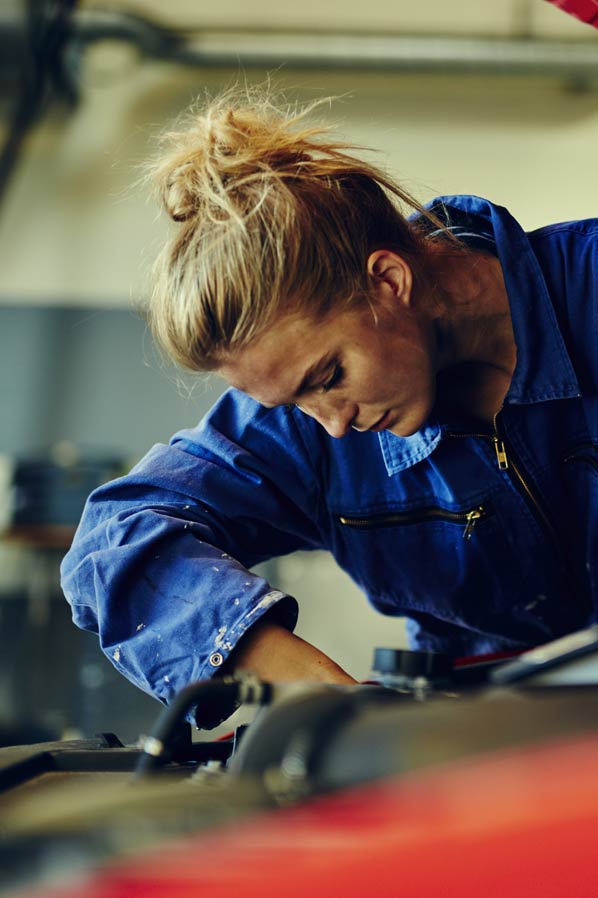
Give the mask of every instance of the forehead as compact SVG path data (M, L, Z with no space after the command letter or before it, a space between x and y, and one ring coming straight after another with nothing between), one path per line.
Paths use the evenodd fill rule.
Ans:
M319 320L299 315L281 317L248 345L229 354L224 363L219 367L218 372L229 384L241 390L266 405L278 405L291 402L297 388L307 371L335 349L339 334L338 315Z

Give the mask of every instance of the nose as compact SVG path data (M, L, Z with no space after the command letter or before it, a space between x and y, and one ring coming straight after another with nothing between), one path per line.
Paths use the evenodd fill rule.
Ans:
M358 410L354 403L345 400L332 402L330 397L314 397L304 401L298 406L303 412L316 420L327 432L331 437L340 438L346 435L351 429L352 423L356 420Z

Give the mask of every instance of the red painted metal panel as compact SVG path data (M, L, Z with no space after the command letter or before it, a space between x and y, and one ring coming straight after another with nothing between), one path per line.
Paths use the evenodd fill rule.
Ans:
M159 851L99 872L77 886L36 892L36 898L197 898L207 896L222 898L304 898L323 895L362 898L372 892L378 898L518 898L591 898L598 895L598 735L554 744L481 756L361 787L267 815L211 834L161 845Z
M598 28L598 0L547 0L550 2L579 19Z

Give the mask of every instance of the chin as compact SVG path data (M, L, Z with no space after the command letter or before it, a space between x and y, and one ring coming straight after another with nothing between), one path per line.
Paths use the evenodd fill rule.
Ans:
M410 427L406 425L402 424L397 424L390 428L385 429L389 432L393 434L404 438L412 436L418 432L422 428L418 427Z
M387 431L401 437L409 437L414 435L426 425L429 419L431 409L427 407L418 414L412 413L408 416L400 419L390 427L386 428Z

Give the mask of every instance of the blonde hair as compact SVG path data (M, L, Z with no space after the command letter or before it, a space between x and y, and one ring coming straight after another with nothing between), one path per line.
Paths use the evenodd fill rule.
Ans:
M440 223L379 169L356 157L354 146L333 140L327 127L309 124L308 117L324 100L299 109L277 107L267 91L231 91L202 108L194 107L181 128L163 135L164 152L150 166L162 203L177 229L156 260L149 318L155 337L168 354L186 368L205 371L219 367L229 353L246 345L281 315L293 312L319 318L340 304L348 305L368 297L370 286L365 263L375 248L397 249L416 270L424 254L422 234L400 213L399 202Z

